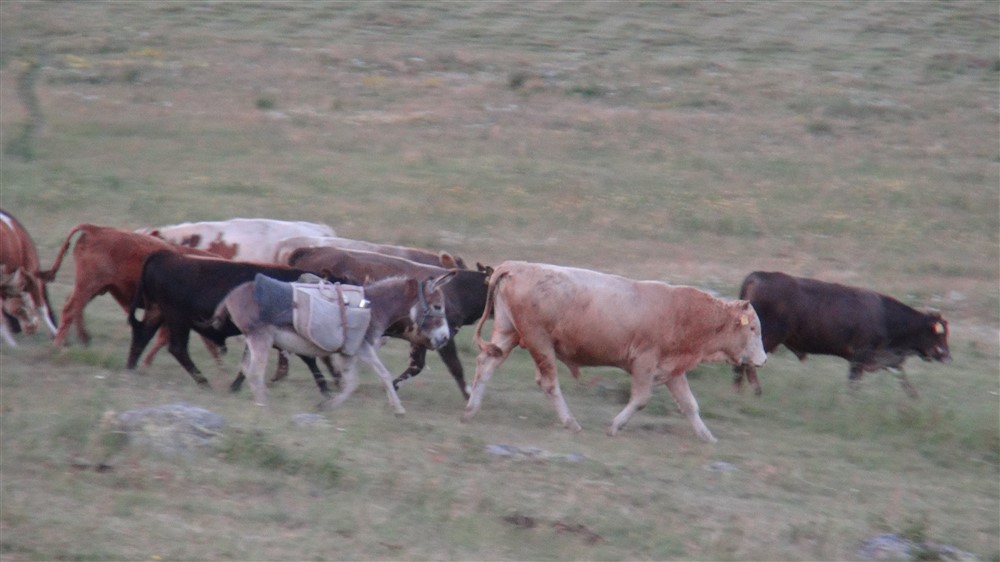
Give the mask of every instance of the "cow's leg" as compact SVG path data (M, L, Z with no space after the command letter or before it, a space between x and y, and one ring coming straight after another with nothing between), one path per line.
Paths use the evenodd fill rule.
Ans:
M43 294L43 298L39 307L38 308L40 316L44 319L46 325L51 335L53 336L58 332L58 328L53 321L53 314L48 304L47 291Z
M639 372L638 374L631 377L631 387L630 398L627 404L613 420L607 432L609 436L615 436L628 422L636 412L646 407L652 395L653 383L654 376L645 372Z
M315 357L301 356L300 357L307 366L311 373L322 395L326 397L331 396L331 392L323 375L319 369L316 359ZM272 379L273 383L276 379Z
M11 328L6 313L0 315L0 336L10 347L17 347L17 344L13 337ZM0 296L0 311L4 311L3 306L3 300Z
M582 429L569 410L561 391L558 379L555 355L553 349L540 350L534 347L530 351L536 366L536 382L545 394L556 410L560 420L566 428L578 433Z
M410 362L406 370L400 376L393 380L393 387L398 390L399 384L406 380L419 374L425 366L427 347L415 343L411 343ZM449 340L449 344L453 343Z
M440 357L445 364L459 388L464 398L469 399L470 387L466 382L464 376L464 370L457 353L457 348L453 337L447 344L438 350Z
M199 385L210 388L210 384L193 362L188 351L189 336L190 332L186 329L170 329L171 335L168 349L170 353L185 369Z
M905 371L900 367L895 368L892 373L896 376L904 390L911 399L919 399L919 394L917 390L910 382L907 377Z
M64 345L71 327L75 322L77 333L78 338L83 345L89 344L90 337L85 328L83 317L83 308L93 297L84 299L81 295L83 293L75 287L71 294L66 301L61 312L59 324L53 342L55 346L60 347Z
M342 388L341 392L334 396L326 399L318 405L318 409L333 409L339 406L355 391L359 384L357 376L357 356L344 357L342 372ZM371 345L365 341L361 347L370 349Z
M480 407L485 388L496 369L506 358L517 343L517 333L502 331L498 324L500 320L495 319L493 336L489 345L478 354L476 372L466 407L461 419L464 423L470 421Z
M864 373L863 367L861 364L852 362L849 369L849 390L852 392L856 392L860 387L860 383Z
M332 357L334 356L325 356L320 359L327 368L334 382L334 384L338 389L341 388L341 382L342 378L341 374L341 370L336 367L333 362Z
M143 351L161 326L162 321L148 323L144 320L135 320L129 319L132 326L132 337L126 365L127 369L134 370ZM82 325L82 315L78 320L78 327ZM62 324L61 328L66 326L66 324Z
M282 350L278 350L278 357L276 367L274 374L270 380L270 383L274 383L288 376L289 370L289 352ZM307 360L307 366L309 366L311 371L315 364L314 360L311 366ZM303 361L307 358L303 357Z
M733 381L734 390L738 393L741 393L743 389L743 383L745 379L753 389L755 395L760 396L762 391L757 374L756 368L751 365L737 365L733 367L734 374Z
M245 379L244 371L241 362L241 369L234 379L231 383L229 387L230 392L234 393L240 390Z
M682 413L686 416L692 425L697 436L703 440L713 444L717 441L702 420L699 413L699 408L697 402L690 389L686 374L683 372L677 375L670 376L666 383L674 399Z

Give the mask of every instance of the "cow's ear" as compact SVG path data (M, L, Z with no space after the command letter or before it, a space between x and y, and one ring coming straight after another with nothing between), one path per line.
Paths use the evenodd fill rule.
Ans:
M456 261L452 255L447 252L441 252L439 255L439 259L442 266L447 269L452 269L457 267Z

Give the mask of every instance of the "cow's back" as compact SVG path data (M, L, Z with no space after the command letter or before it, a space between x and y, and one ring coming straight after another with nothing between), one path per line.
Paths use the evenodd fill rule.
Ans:
M148 233L176 244L204 250L229 259L267 263L273 262L277 246L281 240L295 236L335 236L334 230L327 225L302 221L289 221L253 218L235 218L224 221L208 221L183 223L150 229L141 229L140 232Z
M29 274L37 274L39 269L39 262L36 248L32 239L22 224L14 217L0 208L0 266L4 273L11 273L19 268L24 268Z
M871 346L886 338L882 296L870 290L812 279L792 276L778 272L754 272L747 277L741 288L740 297L750 301L760 318L765 348L769 352L782 343L797 353L827 354L848 357L860 346Z
M656 282L636 281L617 276L587 270L522 262L506 262L494 270L493 276L497 284L494 315L508 317L525 344L551 342L559 357L583 365L621 365L639 349L660 345L658 340L670 335L661 321L665 310L675 305L676 296L666 284Z

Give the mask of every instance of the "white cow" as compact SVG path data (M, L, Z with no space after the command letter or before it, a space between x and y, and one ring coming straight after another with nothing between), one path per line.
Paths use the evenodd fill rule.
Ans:
M155 236L176 244L208 251L225 258L243 261L272 263L278 242L286 238L296 236L335 236L334 230L327 225L300 221L287 221L258 218L235 218L224 221L213 221L184 223L153 228L136 229L136 232Z

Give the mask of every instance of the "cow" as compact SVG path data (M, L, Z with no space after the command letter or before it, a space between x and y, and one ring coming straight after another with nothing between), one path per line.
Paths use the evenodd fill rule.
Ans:
M486 268L480 267L479 271L460 269L447 269L430 265L416 263L405 259L372 252L348 250L329 247L317 247L296 249L289 257L290 266L323 274L341 277L355 284L363 284L369 281L400 275L416 277L437 277L449 271L456 271L456 276L441 288L445 296L448 321L453 336L438 352L466 400L469 396L462 365L458 358L456 345L453 338L461 326L472 324L479 318L486 303L487 279ZM425 365L427 347L412 339L412 323L402 322L389 328L387 335L409 339L411 343L410 363L407 369L394 380L394 386L398 387L401 382L420 373Z
M266 263L273 263L276 244L282 239L295 236L337 236L332 228L324 224L296 221L286 221L258 218L235 218L224 221L191 222L153 228L143 228L136 231L140 233L152 235L180 245L204 250L228 259Z
M951 357L947 341L948 323L936 312L921 312L891 297L867 289L789 275L784 273L755 271L746 277L740 288L740 298L749 300L757 312L762 326L762 339L765 352L770 353L783 344L802 361L810 354L838 356L849 361L849 385L856 389L864 373L886 369L895 370L905 392L913 399L920 395L907 378L901 366L908 356L915 355L926 361L950 362ZM736 366L734 376L734 386L739 392L745 378L759 396L761 389L754 366Z
M607 434L615 436L636 412L646 406L655 384L665 384L701 440L717 442L700 417L698 405L689 387L686 372L705 361L726 361L732 364L762 365L766 359L760 337L760 321L748 301L725 301L693 287L671 285L657 281L640 281L584 269L508 260L495 269L490 279L486 306L476 326L474 341L480 350L472 392L461 420L468 422L480 408L485 387L495 371L517 345L527 349L536 365L536 381L555 408L564 427L578 432L581 428L565 404L557 378L556 359L566 364L576 379L582 366L614 366L631 374L631 396L625 408L613 419ZM482 339L482 326L492 312L494 319L490 343Z
M464 260L460 257L444 251L438 252L417 248L377 243L338 237L316 236L296 236L283 239L277 243L273 263L287 264L289 258L294 251L300 248L321 247L331 247L349 250L357 250L366 251L403 258L418 263L442 267L448 269L468 269Z
M332 351L338 353L345 361L343 389L337 396L328 397L319 406L325 408L336 408L357 389L356 362L359 358L374 369L385 387L387 397L397 416L405 414L389 373L375 351L383 334L391 325L406 319L414 325L416 330L433 349L452 339L445 316L445 302L440 287L455 275L452 270L436 278L418 279L400 276L377 280L363 287L364 297L357 304L358 324L349 325L342 287L356 291L358 287L335 286L330 288L335 301L333 313L319 320L324 326L329 317L337 317L343 331L342 338L338 329L325 347L310 334L317 324L307 321L302 326L294 313L296 302L291 286L258 274L253 281L239 285L229 293L217 307L211 321L214 328L219 329L228 320L244 334L248 345L241 372L250 378L256 404L267 406L267 391L262 379L271 346L307 357L329 357ZM287 292L287 302L280 299L281 305L274 305L273 295ZM305 283L299 287L312 287L318 292L317 284ZM316 310L304 304L303 309Z
M56 334L57 328L54 323L45 280L39 276L39 260L36 247L30 235L21 223L10 213L0 209L0 312L0 332L4 341L13 347L16 343L11 333L20 329L29 334L34 334L43 320L51 334Z
M175 245L157 238L121 229L84 223L77 225L70 230L58 252L51 268L38 274L46 282L54 281L66 253L74 238L78 234L73 251L75 271L74 286L62 309L59 327L55 334L54 343L58 348L63 346L74 324L79 341L85 345L89 344L91 337L85 326L83 311L87 304L98 296L107 293L127 312L135 294L144 260L151 253L161 250L175 251L192 255L213 256L205 251ZM146 365L152 361L154 350L147 356ZM217 351L209 343L209 350L217 358Z
M126 365L129 370L135 369L140 355L160 326L168 327L169 334L168 350L200 386L209 386L208 381L193 362L188 351L188 341L192 329L208 341L223 349L227 338L241 334L240 330L230 321L217 328L212 326L210 321L217 307L230 291L239 285L253 280L257 273L286 282L295 281L308 272L280 265L249 262L235 262L219 258L186 256L173 251L163 250L151 253L144 261L135 294L129 308L128 321L133 331ZM328 394L325 381L311 358L304 358L321 390ZM137 319L136 311L143 308L146 312L142 320ZM335 282L344 282L342 278L329 278Z

